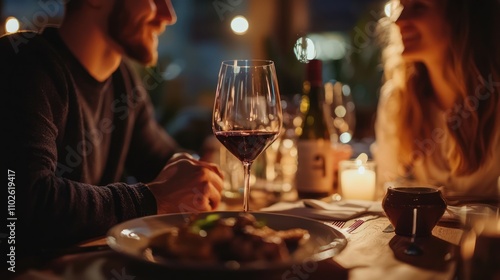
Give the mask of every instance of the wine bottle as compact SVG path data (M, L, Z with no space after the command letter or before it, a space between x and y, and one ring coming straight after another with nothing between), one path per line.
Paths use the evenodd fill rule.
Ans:
M309 62L306 67L306 79L303 86L303 94L300 107L303 114L302 130L297 142L298 156L298 163L295 183L298 194L300 198L319 198L324 197L332 193L333 189L333 155L331 146L329 126L327 124L323 108L324 100L324 89L322 77L322 67L321 60L309 60Z

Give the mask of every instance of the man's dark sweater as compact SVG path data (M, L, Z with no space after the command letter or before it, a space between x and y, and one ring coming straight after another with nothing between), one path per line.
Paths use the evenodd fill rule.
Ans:
M64 44L55 28L48 28L42 34L22 33L0 37L0 86L4 107L5 167L15 172L15 191L17 226L16 233L20 238L18 246L28 248L64 246L104 234L113 225L125 220L156 213L156 202L151 192L142 182L134 185L119 183L125 171L144 183L152 180L176 150L176 144L155 121L152 106L146 91L128 65L122 62L119 67L107 81L99 82L90 75Z

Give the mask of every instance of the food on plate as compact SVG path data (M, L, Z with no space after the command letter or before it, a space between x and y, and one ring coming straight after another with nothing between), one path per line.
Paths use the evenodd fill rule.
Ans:
M296 228L285 230L275 230L267 226L264 220L258 220L251 213L242 213L235 217L222 217L217 214L210 214L205 217L192 216L186 224L172 229L156 238L151 246L152 254L163 258L179 260L213 262L236 261L242 263L262 260L267 261L285 261L290 260L293 251L310 237L307 230Z

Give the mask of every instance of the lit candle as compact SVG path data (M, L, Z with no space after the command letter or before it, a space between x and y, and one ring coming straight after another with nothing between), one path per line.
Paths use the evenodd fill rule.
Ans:
M347 199L373 200L375 196L376 175L373 161L362 160L358 159L354 161L345 161L340 164L340 185L342 194L342 198Z

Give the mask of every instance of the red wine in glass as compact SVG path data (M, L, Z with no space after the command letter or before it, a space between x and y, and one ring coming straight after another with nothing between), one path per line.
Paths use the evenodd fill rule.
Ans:
M239 131L223 131L215 132L216 137L226 148L242 162L253 162L277 137L278 132L256 131L245 131L241 130Z

